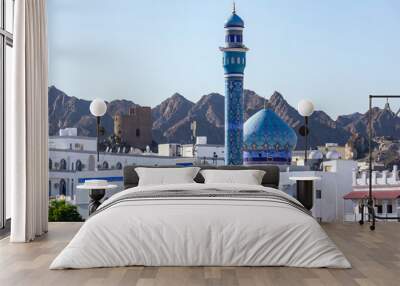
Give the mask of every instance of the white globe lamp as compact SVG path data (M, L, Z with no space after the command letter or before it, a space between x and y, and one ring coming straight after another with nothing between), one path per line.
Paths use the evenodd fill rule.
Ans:
M311 116L314 111L314 106L312 102L308 100L301 100L298 104L298 110L299 114L305 117L307 117Z
M91 103L89 108L92 115L97 116L95 117L100 117L104 115L106 113L107 109L106 103L103 100L99 99L94 99Z

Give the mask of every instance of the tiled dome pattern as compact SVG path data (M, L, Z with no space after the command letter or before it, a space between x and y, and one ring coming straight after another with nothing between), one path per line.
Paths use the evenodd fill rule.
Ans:
M294 130L285 123L275 112L270 109L263 109L256 113L245 122L244 127L244 160L245 164L282 163L291 163L291 152L295 149L297 141L297 136Z

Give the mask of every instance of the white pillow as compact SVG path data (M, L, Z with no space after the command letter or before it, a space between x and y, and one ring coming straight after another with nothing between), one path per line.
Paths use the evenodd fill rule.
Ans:
M159 185L173 184L177 184L194 183L194 179L201 168L196 167L170 168L153 168L139 167L134 169L138 175L139 179L138 186Z
M266 171L258 170L215 170L209 169L211 170L203 170L200 172L204 178L206 184L215 183L231 183L238 184L257 185L261 185L263 177L264 177Z

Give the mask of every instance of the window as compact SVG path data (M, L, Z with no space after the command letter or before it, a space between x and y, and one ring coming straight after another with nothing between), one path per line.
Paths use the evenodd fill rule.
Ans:
M61 159L60 164L60 170L67 170L67 163L65 159Z
M76 171L82 171L82 164L81 160L78 159L76 162Z
M378 214L382 214L383 210L383 209L382 205L376 205L377 211Z
M387 204L387 209L386 213L391 214L393 213L393 208L392 204Z
M5 182L4 165L5 167L4 156L6 153L4 149L4 140L6 139L4 135L6 125L4 121L5 113L6 98L11 91L11 70L12 66L13 26L13 20L14 0L0 0L0 79L0 229L5 227L7 219L11 216L9 207L10 201L10 195L6 193Z
M61 179L59 185L59 195L62 196L66 196L67 191L66 190L66 181L63 179Z
M320 190L316 190L316 199L322 199L322 191Z
M136 137L140 137L140 129L138 129L140 128L136 129Z
M239 57L237 57L237 64L240 64L241 62L241 58Z
M234 64L235 62L235 58L233 57L231 57L231 64Z

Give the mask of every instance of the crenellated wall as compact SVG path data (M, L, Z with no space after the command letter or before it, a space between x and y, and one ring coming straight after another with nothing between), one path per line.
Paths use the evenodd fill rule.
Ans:
M398 166L394 165L392 170L376 171L372 171L372 185L382 186L389 185L387 186L396 185L400 185L399 173ZM352 181L353 187L364 187L369 185L369 171L364 171L360 172L355 169L352 175Z

